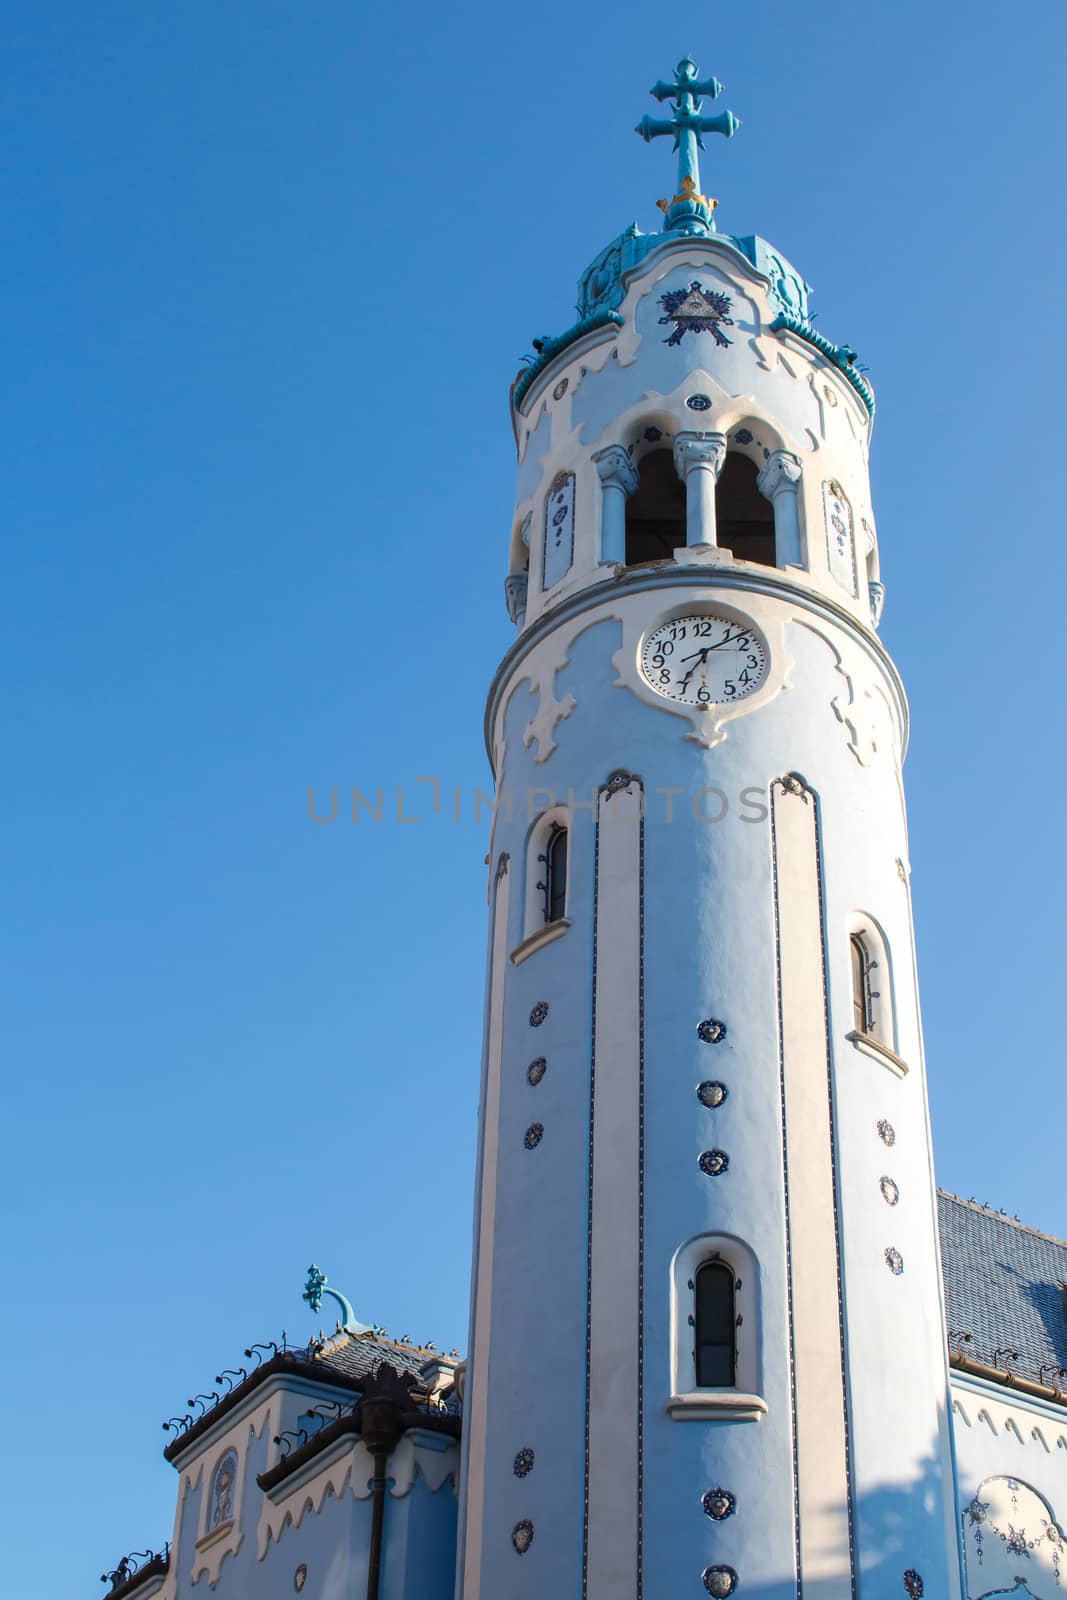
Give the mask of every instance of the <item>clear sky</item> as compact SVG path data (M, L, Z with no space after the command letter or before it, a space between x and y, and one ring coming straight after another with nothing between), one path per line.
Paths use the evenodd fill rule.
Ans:
M159 1425L254 1340L315 1331L299 1290L314 1258L367 1318L443 1347L464 1346L483 968L487 829L470 821L469 796L489 778L480 736L484 690L511 636L502 598L515 476L506 389L533 336L570 325L578 272L631 219L652 230L674 174L669 150L633 136L651 84L686 51L723 80L742 133L710 143L704 176L724 231L769 237L814 283L820 330L859 349L879 393L872 472L888 601L882 632L911 693L913 875L940 1182L1064 1235L1061 1043L1064 512L1062 0L675 7L540 0L537 5L160 0L41 1L9 8L3 57L4 613L5 1156L5 1511L22 1600L101 1592L97 1576L124 1552L169 1538L176 1486ZM416 824L308 821L308 786L403 790ZM463 822L429 812L431 775L464 796Z

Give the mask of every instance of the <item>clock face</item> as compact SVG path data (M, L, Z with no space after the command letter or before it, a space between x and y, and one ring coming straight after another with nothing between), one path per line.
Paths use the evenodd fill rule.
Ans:
M694 707L731 703L752 694L765 682L768 665L767 645L750 623L714 613L681 616L664 623L647 634L641 646L640 659L642 674L656 691L673 702Z

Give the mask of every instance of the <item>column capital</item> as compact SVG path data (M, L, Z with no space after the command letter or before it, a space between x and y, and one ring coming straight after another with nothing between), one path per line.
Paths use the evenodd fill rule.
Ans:
M597 467L601 481L607 487L617 488L627 497L636 491L638 484L638 475L627 449L619 444L613 444L595 453L592 458Z
M767 499L773 500L778 493L783 491L796 493L802 474L802 464L800 458L794 453L781 448L772 452L758 476L757 485L759 492Z
M673 449L676 472L684 480L694 468L709 468L717 480L726 459L727 439L723 433L691 430L684 430L676 435Z
M527 608L528 576L526 572L508 575L505 580L505 600L510 619L518 628L523 625Z

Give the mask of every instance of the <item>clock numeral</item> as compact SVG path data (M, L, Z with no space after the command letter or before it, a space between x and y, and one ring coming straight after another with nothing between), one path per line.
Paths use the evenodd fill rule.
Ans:
M732 679L726 679L724 682L724 692L729 697L736 695L736 685Z

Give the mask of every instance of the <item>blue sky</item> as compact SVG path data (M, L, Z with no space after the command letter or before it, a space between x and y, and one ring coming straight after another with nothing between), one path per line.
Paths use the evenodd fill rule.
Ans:
M872 470L888 599L883 634L911 693L914 737L908 767L916 906L939 1180L1063 1236L1058 1018L1063 770L1060 627L1064 578L1062 451L1062 3L834 3L657 14L631 0L603 8L545 0L528 12L470 0L361 9L340 0L42 3L11 11L4 56L4 640L7 648L4 1025L9 1069L4 1170L8 1468L23 1599L94 1591L121 1553L169 1537L177 1478L161 1459L162 1423L253 1340L315 1331L299 1295L308 1261L319 1261L367 1319L446 1347L464 1344L484 941L486 826L429 814L421 824L311 824L307 788L406 787L428 774L468 796L488 778L481 738L482 697L511 632L501 599L515 478L506 389L533 336L571 323L577 273L630 220L653 229L673 172L669 151L633 136L651 84L686 51L723 80L742 133L710 150L703 174L724 231L769 237L813 282L820 329L857 347L879 392ZM382 672L385 636L406 667Z

